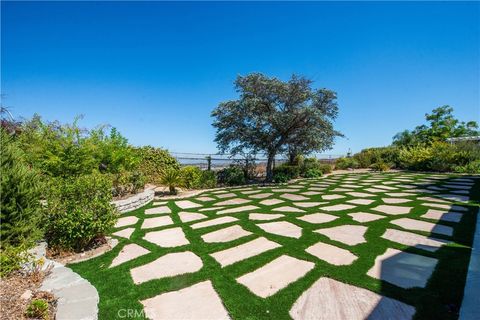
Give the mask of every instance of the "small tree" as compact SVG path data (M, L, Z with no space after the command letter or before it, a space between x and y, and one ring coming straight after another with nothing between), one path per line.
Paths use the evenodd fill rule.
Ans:
M338 110L335 92L325 89L311 89L312 81L306 78L293 75L289 81L283 82L275 78L270 78L258 73L254 73L244 77L238 76L235 82L235 88L240 95L239 99L223 102L213 111L212 115L215 119L213 125L217 130L215 139L221 152L230 151L233 155L244 152L249 152L253 153L262 152L267 155L267 181L272 181L272 169L274 158L277 154L286 152L289 146L297 148L303 153L318 152L331 148L335 135L339 137L340 133L334 130L332 122L336 118Z

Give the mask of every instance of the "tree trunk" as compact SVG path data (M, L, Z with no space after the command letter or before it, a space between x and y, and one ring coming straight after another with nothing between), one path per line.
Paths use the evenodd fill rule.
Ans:
M272 182L273 178L273 163L275 155L274 153L269 153L268 156L266 171L266 181L268 182Z

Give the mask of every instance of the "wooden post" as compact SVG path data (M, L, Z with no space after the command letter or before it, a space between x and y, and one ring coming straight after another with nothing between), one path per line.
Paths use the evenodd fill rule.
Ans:
M207 161L207 170L210 171L211 171L211 156L209 155L206 157Z

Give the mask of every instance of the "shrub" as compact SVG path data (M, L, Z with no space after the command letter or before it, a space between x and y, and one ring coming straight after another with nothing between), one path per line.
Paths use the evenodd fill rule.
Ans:
M177 192L176 188L179 187L183 186L184 181L183 180L180 170L179 170L172 168L169 168L165 169L160 178L160 183L168 187L171 194L176 194Z
M32 257L28 252L32 245L25 243L15 246L6 244L2 244L2 247L0 251L0 278L7 276L12 272L17 270L21 268L21 266L27 262L31 261Z
M480 160L476 160L471 162L463 166L456 166L454 169L455 172L459 173L463 173L480 174Z
M35 299L31 301L26 310L25 315L30 318L41 319L45 320L49 319L49 317L48 310L49 306L47 301L43 299Z
M180 169L180 165L176 159L170 155L170 153L166 150L149 146L145 146L140 148L135 149L140 159L138 169L145 177L147 183L151 183L158 184L160 181L164 171L171 168L176 170Z
M390 168L390 166L386 163L382 161L380 161L371 165L370 168L375 171L377 171L384 172L389 170Z
M335 163L335 167L338 169L354 169L359 167L359 163L353 158L338 158Z
M377 148L367 148L356 154L352 157L358 162L359 167L363 168L367 168L376 163L380 162L392 164L392 165L397 167L399 164L399 148L395 147L381 147Z
M115 174L111 174L110 178L112 182L112 193L114 197L121 197L129 194L133 194L141 190L145 185L145 178L141 172L137 171L129 172L131 171L122 171Z
M277 172L273 174L273 181L276 183L285 183L289 181L290 179L285 173L281 172Z
M332 172L333 170L333 166L329 164L320 164L319 163L318 168L323 174L327 174Z
M45 209L46 214L45 216L46 238L49 245L54 248L65 249L78 251L88 246L92 240L104 236L114 225L117 218L117 214L114 206L110 203L112 199L111 189L112 187L111 181L105 176L98 173L94 173L89 175L84 175L77 178L57 179L52 182Z
M311 168L313 169L308 169L304 175L305 178L316 178L322 176L323 172L319 169L315 168Z
M200 180L200 184L202 188L215 188L217 185L217 179L216 175L214 171L208 171L204 170L206 171L202 171L201 179Z
M242 185L246 183L244 172L242 168L237 166L229 166L231 167L224 168L217 172L218 181L219 183L224 184L230 186L238 185Z
M185 166L180 169L180 173L182 177L183 181L183 186L188 189L197 189L201 188L202 170L199 168L195 166Z
M273 173L274 177L277 174L281 174L286 176L287 178L288 176L288 180L292 179L297 178L300 176L300 167L292 165L287 164L283 164L279 166L275 168L274 167Z

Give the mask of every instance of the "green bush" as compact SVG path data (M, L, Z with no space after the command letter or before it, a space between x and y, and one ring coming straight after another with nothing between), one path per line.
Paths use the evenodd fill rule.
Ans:
M116 208L111 204L112 196L111 191L112 185L110 180L104 175L98 173L94 173L89 175L84 175L76 178L56 179L52 182L45 209L45 219L44 223L46 228L45 236L50 247L78 251L88 246L91 241L108 233L115 223L117 218Z
M114 174L110 174L110 178L112 182L112 195L115 197L121 197L129 194L133 194L139 191L144 188L145 184L145 178L143 174L139 171L123 171Z
M281 172L277 172L273 174L273 181L276 183L285 183L289 181L291 179L285 173Z
M145 146L140 148L135 149L140 159L138 169L145 177L147 183L152 183L157 184L160 182L163 172L168 169L180 169L180 165L176 159L170 155L170 153L166 150L149 146Z
M207 189L211 188L215 188L217 185L217 177L214 171L210 171L204 170L206 171L202 171L202 175L200 180L200 184L202 188L207 188Z
M6 276L11 272L20 268L21 264L28 260L28 254L25 252L34 245L36 241L42 236L42 231L40 227L42 210L40 201L41 193L41 184L39 180L39 176L36 171L28 167L23 160L24 155L12 137L2 129L0 134L1 136L0 147L0 171L1 189L0 193L1 201L0 219L1 223L0 234L0 277Z
M273 176L280 174L287 176L289 180L292 179L298 178L300 175L300 167L298 166L291 165L287 164L283 164L279 166L274 168L273 172Z
M321 164L321 162L318 166L318 168L323 174L327 174L332 172L333 170L333 166L329 164Z
M217 175L218 181L220 184L229 185L227 186L242 185L246 183L246 181L244 171L241 167L237 166L229 166L231 167L224 168L219 171L218 171Z
M202 169L201 171L201 169L195 166L185 166L180 169L180 173L184 182L183 186L188 189L197 189L201 188Z
M353 158L340 158L336 160L335 165L336 168L339 169L345 170L346 169L354 169L359 167L359 163Z
M371 165L370 164L370 168L375 171L377 171L384 172L389 170L390 168L390 167L387 163L380 161L375 163Z
M176 188L178 187L182 187L184 183L183 177L182 176L180 170L173 168L168 168L163 171L163 172L160 178L160 183L163 185L168 187L169 189L170 194L177 194L177 192Z
M48 310L49 306L47 301L43 299L35 299L30 302L25 312L25 315L30 318L48 320L49 318Z
M459 173L463 173L480 174L480 160L476 160L471 162L463 166L456 166L454 169L455 172Z
M321 177L323 173L320 169L314 168L310 169L308 169L304 175L305 178L314 178Z
M352 157L358 162L358 166L361 168L367 168L376 163L382 162L386 163L391 164L396 167L399 165L399 148L395 147L381 147L377 148L367 148L356 154Z

